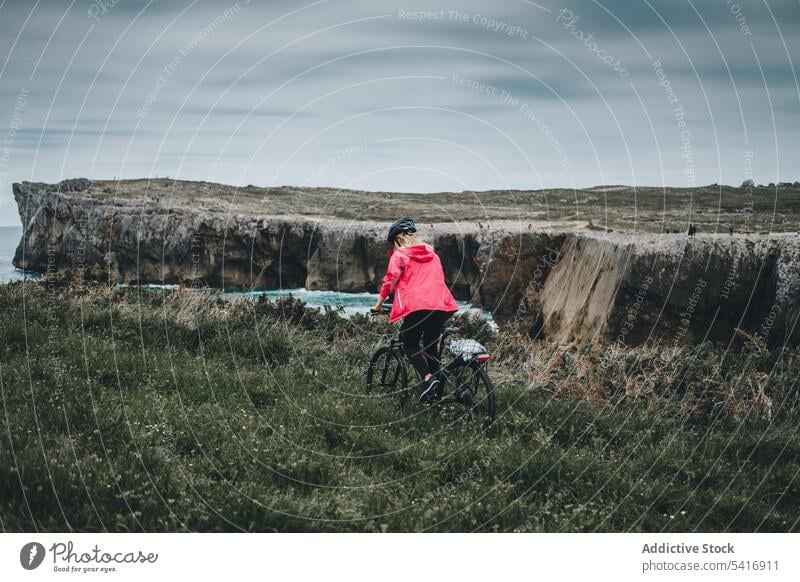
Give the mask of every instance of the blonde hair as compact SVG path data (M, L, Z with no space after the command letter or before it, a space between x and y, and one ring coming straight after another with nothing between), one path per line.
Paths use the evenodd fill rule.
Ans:
M424 243L416 234L412 233L400 233L394 240L399 244L400 247L407 247L419 245L424 244Z

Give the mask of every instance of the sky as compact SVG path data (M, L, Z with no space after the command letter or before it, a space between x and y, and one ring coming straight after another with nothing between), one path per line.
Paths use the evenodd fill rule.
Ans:
M242 185L334 186L366 190L426 192L501 189L573 188L615 184L689 187L716 183L737 185L750 176L758 183L800 180L797 138L800 128L800 0L623 0L403 2L327 0L307 1L99 0L0 0L0 225L19 225L11 184L22 180L52 182L78 176L98 179L164 177Z

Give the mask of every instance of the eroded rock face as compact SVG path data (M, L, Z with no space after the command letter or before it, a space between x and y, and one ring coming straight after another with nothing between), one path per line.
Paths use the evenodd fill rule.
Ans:
M531 334L568 342L607 341L636 344L648 341L691 343L707 340L728 342L738 328L773 345L800 341L797 319L800 308L800 245L793 234L747 238L739 236L625 235L572 230L561 232L508 223L485 224L421 224L420 235L435 246L454 294L492 312L498 322ZM357 222L325 218L289 217L257 216L238 214L234 207L199 208L186 201L118 197L82 178L55 185L24 183L13 186L25 232L13 260L18 268L128 283L174 283L217 286L232 289L297 288L353 292L377 290L388 261L385 234L389 224Z
M787 235L749 240L738 237L712 236L697 238L619 235L612 237L569 237L562 246L562 258L553 269L541 293L545 335L567 341L584 341L599 337L614 341L637 344L651 339L676 343L695 343L705 340L729 342L737 328L760 336L769 343L798 342L797 316L798 312L798 265L800 248L796 239Z

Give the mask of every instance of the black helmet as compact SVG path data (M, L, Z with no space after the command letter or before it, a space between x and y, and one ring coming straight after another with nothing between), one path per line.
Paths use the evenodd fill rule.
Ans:
M393 243L397 236L402 233L415 233L417 229L413 220L409 218L401 218L393 223L390 228L387 239L388 243Z

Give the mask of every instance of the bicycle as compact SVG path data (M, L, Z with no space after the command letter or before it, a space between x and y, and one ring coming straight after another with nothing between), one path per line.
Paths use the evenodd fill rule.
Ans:
M488 430L494 423L496 411L495 387L488 374L487 366L491 356L478 341L470 339L454 339L446 343L449 338L458 336L460 330L454 326L445 327L436 348L436 360L439 370L433 374L440 381L440 388L434 399L436 406L453 404L462 407L465 411L458 417L473 416L482 417L484 430ZM398 399L400 407L404 407L413 396L413 389L409 382L408 371L410 363L404 351L402 340L399 333L388 345L380 346L372 356L366 374L366 386L369 393L379 392L383 395ZM370 312L374 315L385 314L391 310L391 304L384 304L380 312ZM445 346L452 357L446 364L441 360ZM415 371L418 381L423 381Z

